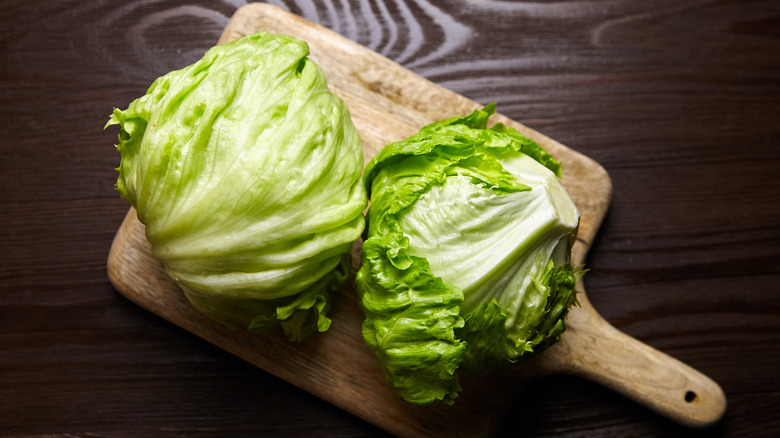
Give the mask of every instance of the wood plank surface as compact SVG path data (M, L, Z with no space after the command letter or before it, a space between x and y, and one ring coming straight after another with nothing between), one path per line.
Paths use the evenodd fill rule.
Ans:
M720 384L729 399L723 419L701 431L691 429L587 377L556 373L527 380L509 399L499 437L680 437L763 438L780 429L780 348L780 154L777 147L780 136L780 4L774 0L696 0L539 2L488 0L268 0L273 4L325 27L470 100L484 104L496 101L502 113L600 162L613 181L612 203L587 252L589 302L615 328L704 372ZM113 188L119 156L114 147L117 131L102 129L113 107L125 107L160 75L193 62L218 41L235 12L247 0L67 0L4 2L0 18L0 269L0 436L7 437L358 437L391 436L375 425L204 340L124 298L108 280L106 262L109 247L129 209Z
M354 285L350 282L332 311L333 328L301 345L291 344L279 336L257 335L226 329L197 314L152 256L140 225L131 209L115 239L108 261L108 275L118 291L143 307L283 379L400 436L491 436L498 432L516 379L547 372L569 372L588 377L619 391L673 419L691 426L707 426L718 420L725 410L725 398L718 385L693 369L615 330L597 314L583 293L569 320L569 327L560 344L534 361L514 366L492 376L462 379L463 392L454 406L413 406L397 399L387 385L374 358L363 344L359 331L363 316L356 304ZM480 106L329 30L273 6L256 4L238 9L219 42L231 41L262 30L292 35L306 41L311 46L312 58L323 68L330 87L346 102L363 140L366 161L384 145L415 133L423 124L471 111ZM581 212L581 224L572 262L581 265L607 210L612 192L609 176L598 163L525 126L498 114L494 119L516 128L535 140L563 163L563 181ZM360 263L360 242L353 245L353 268Z

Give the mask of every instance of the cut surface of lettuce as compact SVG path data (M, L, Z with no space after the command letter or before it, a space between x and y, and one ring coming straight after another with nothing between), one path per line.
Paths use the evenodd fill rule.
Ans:
M143 97L132 102L126 110L115 109L107 125L120 125L118 150L122 155L116 189L136 209L154 253L196 308L225 325L263 331L280 324L290 340L301 340L317 331L325 331L330 323L327 313L333 293L345 282L349 267L349 247L363 232L366 195L361 179L363 146L345 104L328 89L322 70L308 58L308 44L288 36L259 33L208 50L200 61L156 79Z
M569 261L579 222L577 209L560 182L560 164L532 140L503 125L486 126L495 106L491 105L467 115L424 126L416 135L385 147L365 168L364 180L371 197L363 260L357 279L360 303L367 316L362 327L365 341L377 357L393 389L402 399L419 404L441 401L452 403L459 391L458 370L480 374L540 352L558 340L565 327L564 317L575 300L574 284L577 273Z

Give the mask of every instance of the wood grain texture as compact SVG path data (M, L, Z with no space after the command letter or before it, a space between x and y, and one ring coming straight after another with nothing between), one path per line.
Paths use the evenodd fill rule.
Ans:
M777 283L780 272L780 159L778 155L780 90L780 10L773 0L614 2L535 2L427 0L281 0L272 2L337 32L480 104L498 100L501 112L597 160L607 169L615 187L610 210L588 254L587 295L606 320L624 332L703 371L721 384L730 402L723 421L700 432L681 427L587 379L557 375L534 380L514 396L500 436L621 437L763 437L779 428L780 308ZM236 358L134 305L110 287L104 258L128 207L112 188L119 156L114 150L115 132L101 130L113 106L122 107L144 92L155 77L194 61L215 42L242 1L131 0L127 2L30 0L5 4L0 13L0 277L0 436L383 436L376 427Z

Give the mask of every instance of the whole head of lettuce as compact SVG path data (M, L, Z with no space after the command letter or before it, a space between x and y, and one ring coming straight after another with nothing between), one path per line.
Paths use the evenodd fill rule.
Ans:
M575 270L570 263L571 248L577 233L580 215L560 181L560 164L534 142L501 123L487 129L487 120L494 110L493 104L464 117L457 117L423 127L416 135L385 147L365 168L364 181L370 193L367 236L363 246L363 261L356 280L361 306L364 310L363 337L379 361L391 386L402 399L419 404L441 401L452 403L460 390L457 370L478 373L492 371L504 364L538 353L557 341L564 330L564 317L575 300Z
M348 276L350 244L363 232L366 195L360 178L363 162L361 140L342 101L329 91L322 71L308 57L308 44L288 36L259 33L208 50L201 60L156 79L145 95L132 102L126 110L114 110L107 125L119 125L120 166L116 187L136 210L152 250L195 307L213 319L231 327L243 326L252 331L262 331L280 324L290 340L299 340L329 327L331 321L326 315L333 294Z

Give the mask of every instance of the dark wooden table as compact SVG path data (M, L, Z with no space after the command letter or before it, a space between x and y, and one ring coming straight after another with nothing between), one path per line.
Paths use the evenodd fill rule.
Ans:
M415 0L318 2L285 0L273 2L386 55L435 82L482 103L497 101L501 112L601 162L614 180L612 207L591 252L586 283L592 304L617 328L697 368L721 384L730 402L725 419L708 430L691 430L679 426L595 384L574 377L554 376L536 381L514 398L502 436L620 437L765 437L780 434L780 91L780 4L776 1L614 1L544 2ZM128 207L113 188L119 157L114 148L116 131L102 129L113 107L124 107L160 75L193 62L214 42L241 1L5 1L0 12L0 436L378 436L382 431L236 358L130 303L111 287L104 268L109 245Z

